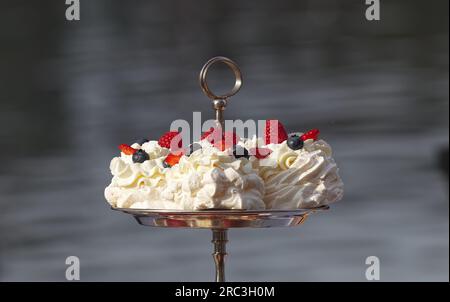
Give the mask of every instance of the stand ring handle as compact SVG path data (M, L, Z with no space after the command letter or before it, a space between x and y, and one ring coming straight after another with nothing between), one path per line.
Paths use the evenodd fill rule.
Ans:
M215 100L225 100L234 95L239 91L243 83L241 71L236 63L230 59L222 56L220 56L209 59L202 68L199 75L200 85L203 91L210 99ZM236 78L234 87L229 93L222 95L217 95L212 92L209 88L206 79L209 68L214 64L220 62L226 64L233 72Z

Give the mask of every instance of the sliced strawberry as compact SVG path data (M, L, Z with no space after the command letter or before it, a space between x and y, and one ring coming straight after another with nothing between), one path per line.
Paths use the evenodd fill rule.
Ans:
M265 137L264 136L265 142L266 144L275 143L282 143L283 141L287 140L288 136L286 131L283 125L277 120L266 120Z
M133 155L137 150L126 144L122 144L118 146L121 151L122 152L127 155Z
M317 140L320 133L319 129L312 129L301 136L301 138L304 142L305 141L308 139L310 139Z
M170 167L174 166L174 165L178 164L178 163L180 159L183 154L181 153L176 154L172 153L170 153L165 159L164 161L167 166Z
M252 155L259 159L263 159L266 158L273 151L268 148L251 148L249 151L250 155Z
M209 142L209 136L214 132L214 128L212 126L211 128L202 134L201 139L202 140L208 139Z
M170 149L175 149L180 148L182 147L182 143L181 134L177 131L168 131L163 135L159 138L158 143L161 147L164 147ZM172 146L172 140L176 139L174 140L177 140L173 142L176 144Z
M202 134L201 139L202 140L206 140L212 144L217 148L222 151L226 149L230 148L238 142L240 138L239 137L235 132L227 131L222 135L221 134L220 130L215 128L210 128L210 129Z
M229 144L233 144L233 145L237 144L237 143L240 139L240 138L235 132L227 131L224 134L224 140Z
M240 138L235 132L232 132L228 131L224 133L223 137L218 143L214 142L214 146L222 151L223 151L232 147L237 144Z

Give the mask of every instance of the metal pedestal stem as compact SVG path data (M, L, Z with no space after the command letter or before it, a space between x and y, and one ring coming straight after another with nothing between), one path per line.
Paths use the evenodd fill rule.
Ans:
M226 243L228 242L227 235L227 229L212 229L212 242L214 246L214 251L212 255L214 259L216 272L216 276L215 281L218 282L225 282L225 259L227 255L226 250Z

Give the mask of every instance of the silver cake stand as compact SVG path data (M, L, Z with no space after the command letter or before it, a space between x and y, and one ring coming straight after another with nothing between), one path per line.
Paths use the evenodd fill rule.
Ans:
M148 209L150 210L123 208L112 208L114 209L134 216L137 221L142 225L155 227L176 228L187 228L208 229L212 229L212 242L214 246L214 250L213 255L215 263L216 273L215 281L220 282L225 281L224 261L226 256L227 230L233 228L258 228L281 227L292 227L301 225L309 215L315 212L328 209L328 206L316 207L318 208L283 210L262 210L258 211L246 210L210 210L194 211L160 210ZM239 67L235 62L225 57L214 57L207 62L201 70L199 78L200 84L203 91L212 101L212 105L215 112L215 118L217 126L224 131L224 118L223 114L230 97L236 94L241 88L243 81ZM229 93L222 95L217 95L212 92L208 86L206 79L209 68L216 63L224 63L232 70L235 76L235 85Z
M327 210L328 206L316 207L318 208L287 210L262 210L258 211L236 210L210 210L194 211L162 210L131 209L129 208L111 208L131 215L142 225L154 227L175 228L212 229L212 242L214 246L213 255L216 270L215 279L216 282L225 282L225 271L226 243L228 242L227 233L228 229L235 228L259 228L282 227L293 227L302 225L308 216L315 212Z

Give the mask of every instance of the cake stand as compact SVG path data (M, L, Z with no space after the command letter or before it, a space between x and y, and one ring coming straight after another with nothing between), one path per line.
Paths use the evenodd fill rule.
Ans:
M215 262L216 274L215 281L220 282L225 281L225 264L227 236L228 229L235 228L259 228L282 227L292 227L301 225L310 214L328 209L328 206L315 207L317 208L281 210L237 210L215 209L192 211L170 210L118 208L111 208L132 215L142 225L146 226L170 228L185 228L208 229L212 229L212 242L214 246L213 258ZM212 106L215 111L215 116L216 126L224 132L224 117L223 113L230 97L236 94L240 89L243 82L241 73L237 64L228 58L219 56L213 58L206 62L201 70L199 78L200 84L203 91L212 101ZM206 79L209 68L216 63L224 63L232 70L235 76L235 85L229 93L221 95L214 94L208 86Z
M192 211L170 210L153 210L122 208L111 208L132 215L141 225L154 227L177 228L212 229L213 256L215 264L215 282L225 282L225 257L227 256L226 247L228 241L227 230L233 228L259 228L282 227L293 227L302 225L308 216L315 212L327 210L329 206L323 206L315 208L307 209L283 210L261 210L257 211L245 210L212 210Z

